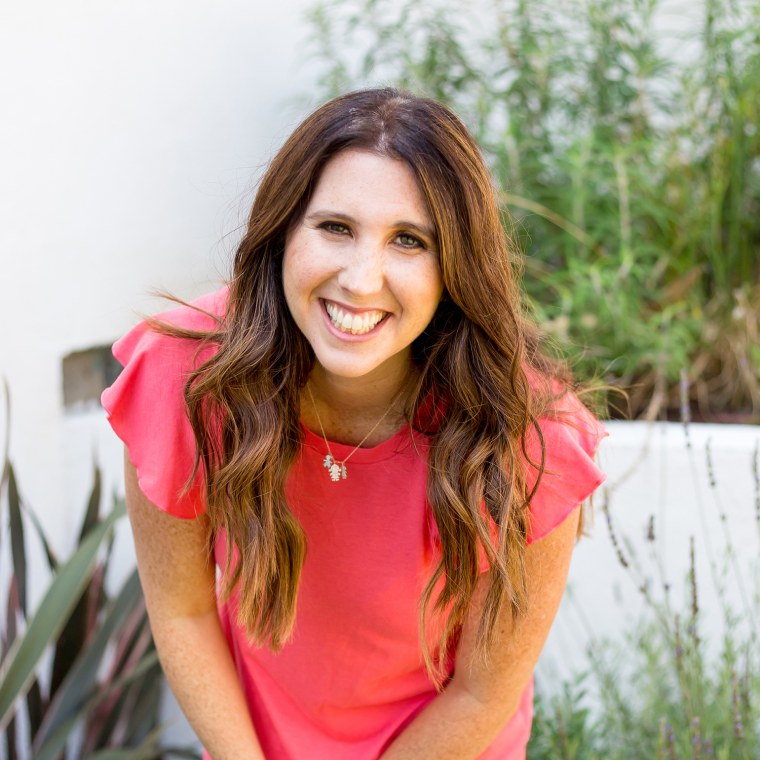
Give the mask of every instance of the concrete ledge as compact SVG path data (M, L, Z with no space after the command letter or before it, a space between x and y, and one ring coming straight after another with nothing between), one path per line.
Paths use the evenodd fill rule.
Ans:
M652 617L638 587L647 583L653 597L661 602L667 593L675 611L684 608L691 537L695 543L696 575L704 638L710 647L718 647L723 629L723 604L741 614L758 588L758 559L760 555L760 509L755 460L760 442L760 426L693 423L685 430L681 423L608 422L609 437L602 445L598 459L609 478L596 497L594 526L589 537L579 542L571 568L569 589L537 670L537 680L545 689L586 666L586 648L604 638L618 640L645 616ZM619 546L630 564L628 571L621 566L611 540L602 507L607 503Z

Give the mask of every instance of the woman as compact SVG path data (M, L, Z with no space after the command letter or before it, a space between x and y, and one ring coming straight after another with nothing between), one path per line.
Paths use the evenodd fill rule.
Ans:
M329 102L303 121L278 153L261 182L228 288L138 325L113 348L126 370L102 398L114 428L127 445L127 497L138 562L156 644L171 687L212 758L325 759L522 758L531 728L532 672L560 600L579 523L579 506L604 478L591 459L603 431L568 390L568 373L542 355L536 330L523 318L512 258L487 170L469 133L451 112L435 102L383 88L352 93Z

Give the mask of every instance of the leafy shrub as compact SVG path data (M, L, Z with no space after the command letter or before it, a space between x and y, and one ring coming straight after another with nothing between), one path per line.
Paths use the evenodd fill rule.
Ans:
M183 748L159 750L158 708L163 677L152 640L136 569L113 597L108 596L105 583L111 554L113 525L124 513L124 503L118 500L106 518L100 518L100 476L98 470L81 529L77 549L67 561L58 561L36 515L21 499L12 466L5 459L0 486L8 515L12 570L5 607L7 617L0 633L0 728L7 760L24 757L46 760L69 758L100 760L149 760L165 754L195 758L199 755ZM31 522L45 552L52 577L47 591L34 614L28 614L27 564L23 512Z
M594 376L630 390L634 416L678 415L680 371L687 369L694 412L704 418L760 419L760 128L760 2L756 0L709 0L688 10L678 24L691 30L667 33L662 0L574 0L560 4L546 0L511 0L490 4L443 0L325 0L312 9L313 57L321 64L323 96L366 84L391 83L440 99L461 114L480 141L526 252L526 287L533 307L548 331L577 345L579 375Z
M637 627L617 642L592 639L587 647L587 672L564 684L555 694L537 699L535 722L528 753L529 760L671 760L709 758L748 760L760 757L760 579L757 555L749 566L742 565L731 539L730 520L723 508L708 447L705 462L696 462L691 448L688 455L708 473L711 491L706 495L717 513L722 530L705 542L709 580L703 580L698 588L694 538L690 543L683 608L676 608L676 593L664 579L653 517L647 529L648 561L638 556L626 536L620 535L611 518L609 499L603 507L611 541L623 566L643 598L645 614ZM741 501L754 513L760 539L760 443L752 455L754 491ZM703 598L713 589L716 601L704 610ZM728 600L730 588L734 591L736 610Z

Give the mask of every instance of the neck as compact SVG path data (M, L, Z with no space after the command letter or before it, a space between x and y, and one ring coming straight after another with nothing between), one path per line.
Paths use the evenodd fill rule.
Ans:
M376 409L383 411L398 398L409 381L409 375L401 379L391 376L368 379L363 378L357 379L328 376L320 367L315 367L309 378L309 384L314 397L319 403L337 412L347 413L366 412Z
M311 397L307 391L302 395L301 412L302 418L309 429L320 435L320 421L328 439L350 445L357 445L371 429L371 434L361 445L365 447L374 446L393 435L403 423L403 413L413 375L410 370L404 373L379 373L371 378L351 378L337 377L325 372L322 367L316 364L308 380ZM382 422L372 431L373 426L384 416Z

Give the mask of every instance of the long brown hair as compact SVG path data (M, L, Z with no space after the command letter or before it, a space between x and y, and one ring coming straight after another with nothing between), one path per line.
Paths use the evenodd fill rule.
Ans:
M526 437L546 410L552 382L569 380L565 371L542 354L538 332L524 315L519 284L519 261L504 228L489 174L476 144L459 119L441 104L391 89L352 92L327 103L306 118L278 152L261 181L244 236L235 257L227 310L218 330L205 337L219 345L217 353L191 376L186 389L186 400L205 482L207 509L213 531L226 530L228 563L224 575L224 595L240 585L240 618L254 641L279 649L294 628L298 585L306 551L306 537L283 496L286 477L300 450L299 396L314 363L310 346L293 321L285 302L281 274L286 233L303 214L325 164L347 148L368 150L406 163L414 173L435 226L445 292L432 322L411 348L419 373L407 414L430 436L428 499L441 537L441 559L420 600L420 642L429 673L440 685L445 654L457 635L480 575L480 555L484 553L491 567L490 584L477 642L485 653L501 608L507 603L516 616L526 601L524 567L528 507L527 466L542 471L542 462L527 463ZM441 615L440 657L433 657L426 644L425 628L431 612ZM425 421L423 409L446 409ZM445 584L436 599L431 598L442 577ZM238 562L231 563L234 546L240 549ZM493 522L499 529L494 544Z

